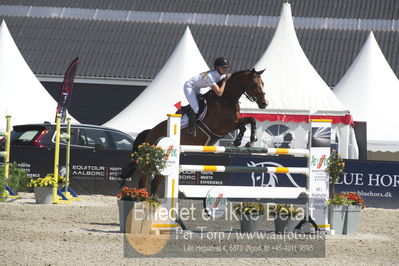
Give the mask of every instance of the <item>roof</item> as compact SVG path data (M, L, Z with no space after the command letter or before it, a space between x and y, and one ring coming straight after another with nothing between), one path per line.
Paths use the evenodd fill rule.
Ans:
M80 59L77 76L108 77L130 79L153 79L172 53L185 29L186 24L89 20L31 17L0 17L4 18L17 45L32 70L37 74L63 76L67 64L78 55ZM208 25L192 24L190 28L194 38L206 62L210 65L215 57L222 55L228 57L232 63L234 71L252 67L260 57L267 47L275 31L274 27L256 27ZM307 29L296 28L298 39L309 60L329 86L334 86L344 74L366 39L369 31L349 30ZM395 56L399 53L399 31L375 31L375 36L395 73L399 76L399 57Z
M265 110L259 110L256 104L243 97L240 104L242 113L256 113L306 115L314 114L323 115L333 115L344 116L349 113L348 109L344 107L331 90L319 75L310 63L302 49L296 35L291 13L290 4L284 3L279 23L272 39L267 49L254 67L258 70L267 69L262 73L262 78L265 83L266 89L266 97L270 104Z
M279 16L281 8L282 0L196 0L0 0L0 4L5 5L22 5L29 6L62 7L121 10L150 11L177 12L223 14L254 15L260 15ZM384 19L399 19L399 2L396 0L324 0L291 0L293 16L304 17L324 17L347 18Z
M177 102L182 101L183 105L188 104L185 98L183 88L185 82L191 77L197 74L209 70L192 36L190 29L187 27L180 41L170 57L159 73L149 86L128 106L120 113L105 124L105 126L114 127L130 134L135 135L148 128L152 128L164 120L166 120L166 114L172 114L177 110L174 106ZM157 101L162 101L162 104L155 105Z
M50 96L27 65L15 44L8 30L6 23L2 22L0 26L0 92L2 104L0 110L0 117L2 120L8 115L12 115L12 124L19 124L34 123L46 121L53 121L55 118L57 102ZM4 129L5 123L0 123L0 129ZM73 122L77 122L74 118Z
M345 75L337 85L334 92L346 107L350 109L353 116L356 121L367 121L367 127L368 150L377 151L399 151L399 143L398 139L399 125L399 121L395 116L397 113L397 102L399 98L399 80L395 75L384 57L372 32L371 32L358 55Z

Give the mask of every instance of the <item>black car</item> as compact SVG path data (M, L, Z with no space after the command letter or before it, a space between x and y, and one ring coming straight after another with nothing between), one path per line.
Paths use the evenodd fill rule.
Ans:
M100 126L83 124L73 124L71 127L71 149L92 149L115 150L132 150L134 139L127 134L115 129ZM42 124L34 124L18 125L14 126L11 135L11 146L33 146L47 148L54 148L55 144L55 124L45 122ZM66 133L67 129L65 124L61 124L61 132ZM4 138L0 142L0 150L4 149ZM66 140L61 138L61 145L66 145Z

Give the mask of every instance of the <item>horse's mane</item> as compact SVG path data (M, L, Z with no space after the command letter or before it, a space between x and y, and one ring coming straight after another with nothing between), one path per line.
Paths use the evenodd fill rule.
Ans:
M237 71L233 73L232 72L231 78L238 75L244 73L244 72L248 72L251 70L239 70L241 71ZM221 80L217 82L217 85L220 86L222 82L222 80Z
M215 97L216 95L213 90L210 90L204 94L203 97L209 101L210 99L210 97ZM232 73L231 78L236 76L245 72L249 72L251 70L242 70ZM217 85L220 86L222 82L222 80L221 80L217 82Z

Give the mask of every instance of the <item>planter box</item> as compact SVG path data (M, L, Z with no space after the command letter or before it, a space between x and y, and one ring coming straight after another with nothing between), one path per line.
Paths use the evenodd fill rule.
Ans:
M120 232L124 233L135 234L151 234L152 224L157 223L161 223L158 218L159 216L158 214L160 207L152 208L143 202L126 201L122 200L118 200L120 229Z
M154 208L149 206L145 204L137 205L131 210L126 223L126 233L133 234L143 234L147 235L152 233L152 225L155 223L162 224L159 219L159 213L160 207Z
M136 206L134 205L138 202L123 200L118 200L119 214L120 232L125 233L126 231L126 227L127 219L131 210L132 209Z
M45 187L34 187L35 198L36 200L36 204L51 204L53 203L52 199L53 193L53 187L51 186L47 186Z
M275 230L277 233L292 232L294 231L296 226L301 222L293 217L287 215L285 216L277 215L274 220Z
M259 228L262 221L262 216L257 216L252 218L251 216L247 215L241 215L240 225L241 229L241 232L255 232L259 231Z
M329 223L331 227L332 230L335 230L335 234L338 235L342 235L343 232L344 224L346 217L347 210L347 206L339 205L329 205Z
M360 206L353 205L349 205L347 211L347 213L343 229L343 234L348 235L356 234L357 232L359 218L362 207Z

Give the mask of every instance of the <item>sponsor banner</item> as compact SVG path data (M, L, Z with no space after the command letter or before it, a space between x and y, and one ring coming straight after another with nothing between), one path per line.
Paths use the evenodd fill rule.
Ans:
M285 174L265 173L230 173L230 183L227 185L240 186L252 186L275 187L306 187L306 177L303 175L284 173ZM242 156L238 155L236 156L232 156L231 165L254 167L307 167L307 158L296 158L293 161L291 156Z
M111 151L88 149L82 149L80 150L71 150L71 187L79 194L112 194L116 195L120 190L119 183L119 176L122 170L127 164L130 158L131 151ZM45 149L37 147L30 147L12 146L10 162L17 162L18 166L25 170L29 178L34 178L43 177L49 173L53 173L54 159L54 149ZM60 149L60 174L64 176L66 171L65 164L65 149ZM1 157L0 163L4 162Z
M358 192L364 200L366 207L395 208L399 208L399 162L368 161L350 160L345 160L345 173L336 184L335 186L337 193L342 192Z
M309 164L310 174L308 180L309 202L309 215L313 218L317 225L321 226L322 228L329 227L328 222L328 212L327 201L329 197L329 176L326 170L328 166L328 160L330 156L331 144L331 122L323 121L312 121L311 124L310 145L311 143Z
M174 173L178 172L179 164L179 160L177 153L177 144L175 140L171 138L167 137L163 137L165 138L162 138L158 141L157 146L161 147L166 153L165 159L166 163L165 164L165 168L160 171L157 169L160 174L164 175L168 175L168 176Z
M219 218L223 216L227 208L227 198L223 195L225 195L225 191L221 188L216 186L209 190L204 201L204 207L208 215L213 218Z
M336 185L336 192L352 191L360 193L368 207L389 208L399 208L399 162L366 161L356 160L345 160L345 174ZM120 189L119 184L119 175L122 168L126 166L130 158L131 151L79 150L72 150L71 161L71 187L79 194L95 194L116 195ZM231 173L185 172L180 175L180 184L188 184L221 185L285 187L295 186L306 187L306 178L302 175L255 173ZM307 165L306 158L286 156L253 156L243 155L229 156L225 154L185 154L180 157L183 164L201 164L257 166L303 167ZM27 172L29 177L35 178L43 176L53 171L54 150L35 147L11 147L11 162L15 162ZM61 150L61 158L60 163L62 172L65 160L63 148ZM4 161L0 157L0 164Z
M230 184L229 179L229 173L201 172L189 171L185 171L180 173L179 184L184 185L210 185L219 186L226 185ZM217 165L231 165L230 157L222 154L218 155L219 154L193 154L185 153L181 155L180 160L181 164L204 165L210 165L208 164Z

